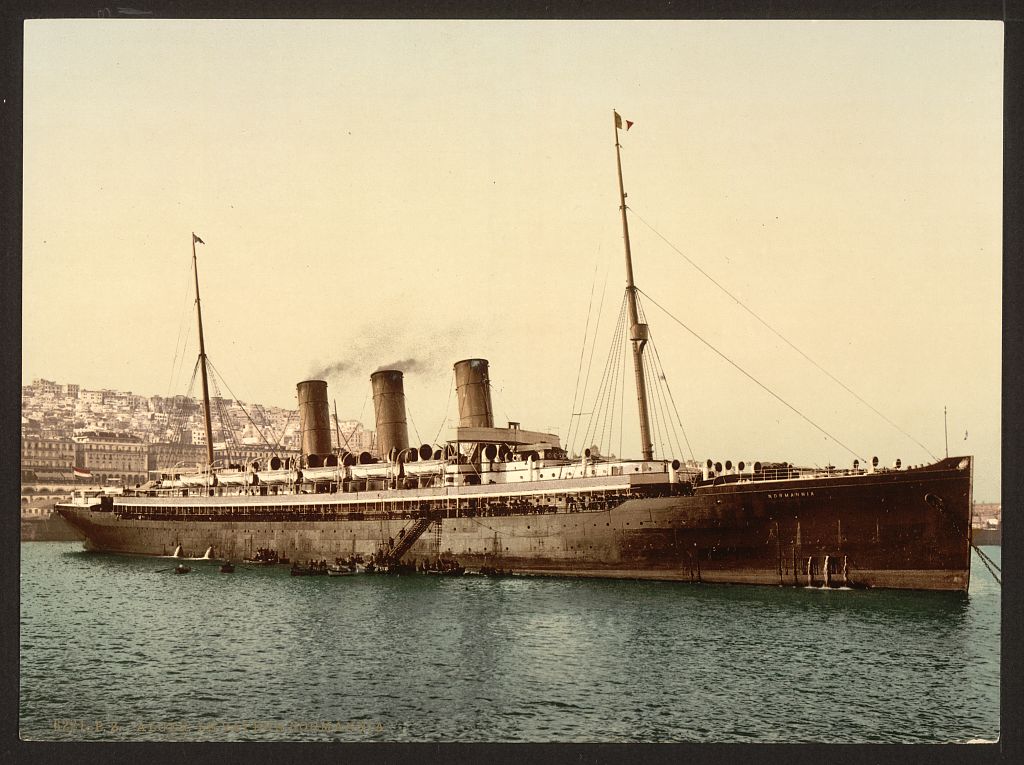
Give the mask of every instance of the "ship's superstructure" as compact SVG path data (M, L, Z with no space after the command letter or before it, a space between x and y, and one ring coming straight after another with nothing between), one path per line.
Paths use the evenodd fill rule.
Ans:
M627 303L641 433L641 459L607 459L589 450L571 457L555 434L524 429L516 422L495 426L488 361L467 358L454 364L459 419L450 439L441 445L409 443L402 370L382 368L370 375L380 458L332 446L326 381L310 379L297 384L303 457L296 464L280 458L219 469L210 450L207 464L195 472L170 472L134 490L84 497L57 506L61 515L84 534L91 549L151 555L212 550L215 557L240 559L268 550L293 560L370 556L386 564L454 557L463 567L524 573L806 586L850 586L966 590L969 582L973 458L957 456L914 468L854 464L848 469L799 468L787 463L689 461L653 458L643 354L650 337L637 309L618 141L620 118L615 113L617 169L626 253ZM196 266L196 297L208 431L210 426Z

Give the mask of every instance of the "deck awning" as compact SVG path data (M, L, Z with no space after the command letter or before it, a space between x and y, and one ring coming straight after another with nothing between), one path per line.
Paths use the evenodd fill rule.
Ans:
M453 440L461 442L492 443L501 443L513 445L539 445L543 444L555 448L560 447L560 440L558 436L553 434L533 431L528 431L516 428L459 427L455 427Z

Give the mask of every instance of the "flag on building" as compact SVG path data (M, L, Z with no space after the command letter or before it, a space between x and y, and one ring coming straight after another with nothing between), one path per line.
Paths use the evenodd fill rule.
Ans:
M193 233L194 244L195 243L202 244L206 243L198 236Z
M91 471L85 468L81 468L76 466L73 468L74 478L81 478L86 479L92 477Z

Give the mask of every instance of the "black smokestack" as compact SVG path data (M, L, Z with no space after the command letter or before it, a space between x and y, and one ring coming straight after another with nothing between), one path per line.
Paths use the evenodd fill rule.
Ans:
M493 427L493 413L490 392L488 362L484 359L465 359L454 364L461 427Z
M403 372L396 369L380 369L371 374L371 383L374 401L378 449L383 457L387 457L391 454L407 449L409 445L403 378Z
M322 380L307 380L297 384L300 424L302 454L306 456L311 455L326 455L331 453L331 433L327 392L327 383Z

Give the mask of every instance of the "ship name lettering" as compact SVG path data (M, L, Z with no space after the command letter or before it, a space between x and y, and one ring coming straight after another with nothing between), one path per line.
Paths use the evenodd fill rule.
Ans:
M767 496L768 499L777 499L799 497L810 497L815 495L814 490L806 490L804 491L769 492Z

